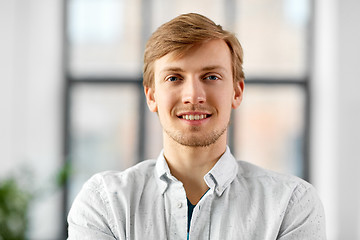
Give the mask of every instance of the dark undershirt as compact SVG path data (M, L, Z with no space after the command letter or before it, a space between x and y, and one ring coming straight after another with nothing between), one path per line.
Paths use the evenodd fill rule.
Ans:
M190 202L188 198L187 197L188 212L188 226L187 230L189 234L190 226L190 224L193 212L194 209L196 205L194 205Z

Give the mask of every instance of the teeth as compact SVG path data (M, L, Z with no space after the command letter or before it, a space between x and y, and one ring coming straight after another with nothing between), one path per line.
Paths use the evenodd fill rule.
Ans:
M201 120L207 117L207 116L206 114L203 114L199 115L182 115L182 118L188 120Z

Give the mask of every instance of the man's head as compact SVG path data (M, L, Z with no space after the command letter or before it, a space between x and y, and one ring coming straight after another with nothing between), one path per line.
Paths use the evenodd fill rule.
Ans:
M147 87L154 87L154 62L158 59L170 53L172 53L178 57L185 55L193 46L211 40L220 39L224 40L228 47L229 47L232 59L232 72L234 82L244 80L244 74L242 66L243 62L243 51L241 46L235 35L223 29L220 25L216 25L213 21L201 15L194 13L190 13L181 15L166 23L159 27L151 36L146 45L144 56L143 85Z
M163 129L164 145L175 142L183 146L198 147L203 147L218 143L225 146L226 142L226 134L232 109L236 108L241 104L244 86L244 75L242 69L242 49L235 36L216 25L210 20L197 14L182 15L163 25L153 34L148 43L145 53L144 78L144 88L149 110L158 114Z

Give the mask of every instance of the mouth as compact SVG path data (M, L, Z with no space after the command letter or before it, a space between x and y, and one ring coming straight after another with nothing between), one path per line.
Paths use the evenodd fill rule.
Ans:
M177 116L178 118L192 121L197 121L205 119L210 117L212 115L210 114L181 114Z

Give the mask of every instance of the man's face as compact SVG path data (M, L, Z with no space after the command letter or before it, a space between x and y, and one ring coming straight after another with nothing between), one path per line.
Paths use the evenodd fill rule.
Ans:
M242 98L243 82L233 83L232 71L231 54L229 48L223 40L211 40L194 47L181 58L175 58L172 53L168 54L154 62L154 72L155 82L153 88L145 88L145 92L149 109L154 112L157 112L164 131L164 141L171 139L182 145L195 147L208 146L214 143L220 139L226 143L226 132L230 119L231 109L239 106Z

